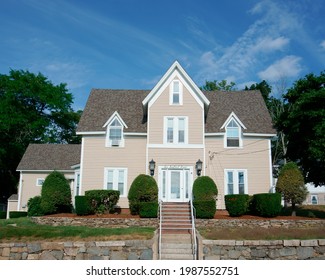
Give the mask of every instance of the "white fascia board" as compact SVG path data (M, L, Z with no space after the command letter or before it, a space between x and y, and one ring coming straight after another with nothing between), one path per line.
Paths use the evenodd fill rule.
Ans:
M46 173L53 172L54 170L16 170L19 172L23 172L36 173ZM68 173L73 173L76 171L72 170L55 170L55 171L61 172Z
M233 119L244 129L248 129L245 126L240 120L234 112L232 112L224 123L221 127L220 129L224 129L227 126L231 119Z
M172 65L163 76L143 101L142 104L146 107L151 100L156 96L154 95L158 95L163 91L161 87L165 88L168 84L170 84L166 82L170 80L173 78L178 74L179 78L182 78L182 81L185 86L188 84L191 88L190 92L191 92L192 95L195 91L196 93L196 98L199 98L207 107L210 103L210 101L206 98L202 92L182 67L177 60Z
M85 135L105 135L106 133L106 131L84 131L82 132L76 132L76 135L82 135L80 136Z
M207 137L223 136L226 134L223 132L219 132L217 133L205 133L204 136Z
M147 135L147 133L143 133L133 132L124 132L124 135L127 136L142 136L146 137Z
M277 136L277 134L271 134L255 133L243 133L243 136L255 137L259 137L272 138Z
M128 127L121 117L117 111L115 111L103 126L103 128L104 128L110 124L116 117L120 123L126 128L128 128Z

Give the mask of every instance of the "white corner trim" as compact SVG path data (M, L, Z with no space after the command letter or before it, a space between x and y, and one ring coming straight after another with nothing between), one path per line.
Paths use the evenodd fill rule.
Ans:
M18 198L17 211L19 211L21 202L22 188L23 181L22 176L23 176L22 171L20 171L19 186ZM9 219L9 216L8 217Z

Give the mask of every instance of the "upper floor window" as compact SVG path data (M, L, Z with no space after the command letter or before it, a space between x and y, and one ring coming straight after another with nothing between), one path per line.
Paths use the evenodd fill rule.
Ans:
M108 133L107 142L108 140L107 146L123 146L123 126L117 118L115 118L108 126L107 133Z
M179 80L175 80L171 83L170 94L170 105L182 105L182 85Z
M229 123L226 128L226 143L227 147L239 147L240 145L240 130L239 126L235 121L233 118Z
M187 117L166 117L165 120L165 125L164 142L170 144L186 144L187 142Z

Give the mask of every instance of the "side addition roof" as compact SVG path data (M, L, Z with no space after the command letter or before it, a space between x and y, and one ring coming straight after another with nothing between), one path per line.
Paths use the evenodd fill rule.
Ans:
M206 121L206 133L213 133L224 132L224 129L220 129L232 112L234 112L246 128L243 132L246 133L271 134L277 133L273 127L271 118L260 91L233 91L229 92L221 91L207 91L203 92L210 101L209 110Z
M75 165L80 163L81 145L77 144L30 144L27 148L17 168L18 171L22 171L49 170L71 170L71 166Z

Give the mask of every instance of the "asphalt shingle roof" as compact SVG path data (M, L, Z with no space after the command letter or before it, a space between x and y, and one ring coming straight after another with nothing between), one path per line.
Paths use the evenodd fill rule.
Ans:
M116 110L128 127L124 132L140 132L142 133L147 131L147 126L144 117L142 102L149 93L149 90L120 90L98 89L93 89L90 95L78 126L77 132L102 131L106 130L103 126ZM236 91L228 92L218 91L216 92L204 92L210 103L206 121L206 132L211 133L222 132L221 127L233 111L247 129L243 132L250 133L274 134L275 133L270 116L260 91Z
M81 145L77 144L30 144L26 150L16 170L70 170L72 166L80 163Z

